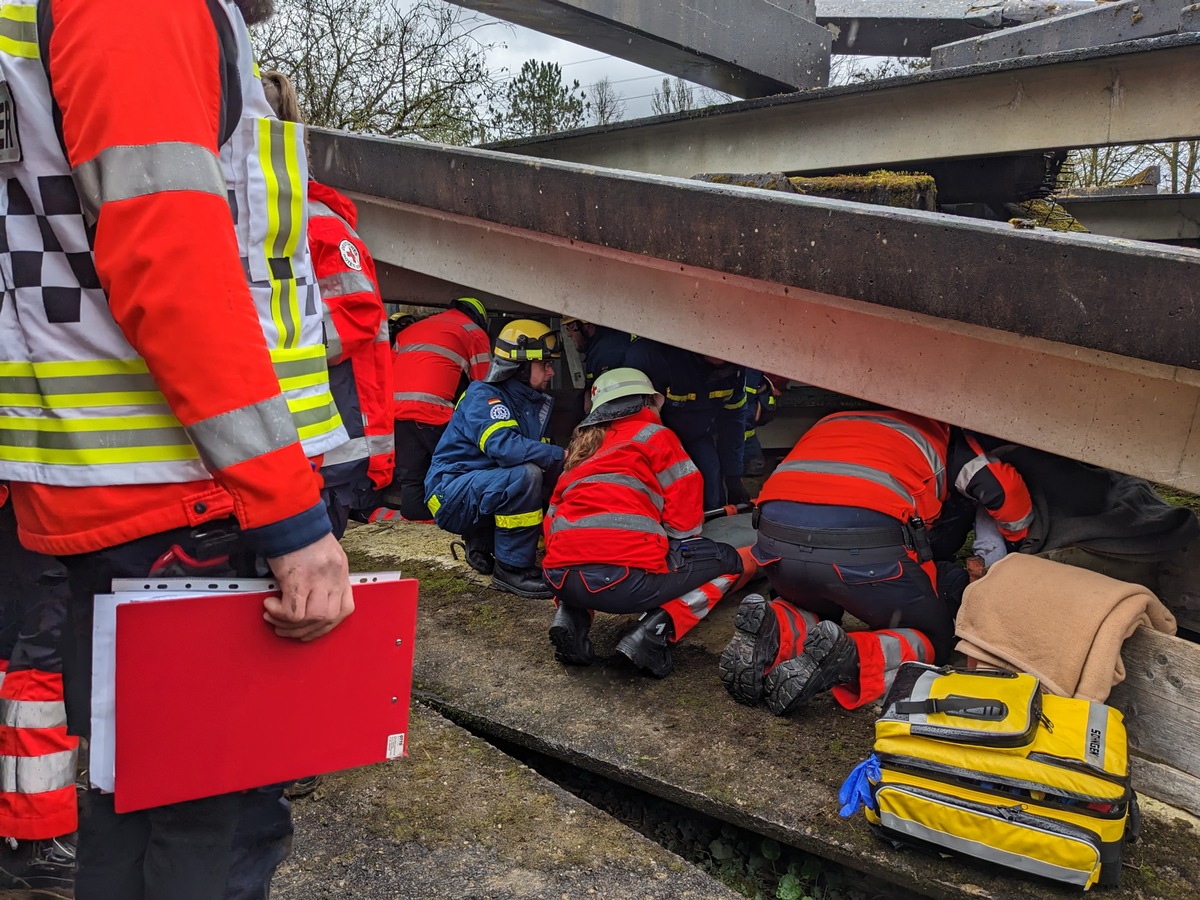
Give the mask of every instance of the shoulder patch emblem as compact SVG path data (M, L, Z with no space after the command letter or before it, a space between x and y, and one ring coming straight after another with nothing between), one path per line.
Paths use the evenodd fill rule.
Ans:
M487 402L490 404L497 404L502 402L500 398L490 398Z
M492 419L497 421L509 419L511 418L511 413L507 406L502 403L501 404L493 406L490 411L490 416Z
M349 240L343 240L339 246L340 254L343 261L349 268L358 271L362 269L360 253L356 246Z

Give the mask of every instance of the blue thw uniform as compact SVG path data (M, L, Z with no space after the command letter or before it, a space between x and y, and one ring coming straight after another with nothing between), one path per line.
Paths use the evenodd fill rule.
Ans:
M563 449L546 442L553 398L515 379L497 383L473 382L467 388L437 446L425 482L426 502L441 529L463 535L487 518L495 517L495 556L500 563L516 569L535 566L537 546L542 525L544 497L555 481L564 457Z
M631 334L602 326L597 326L595 332L587 341L584 349L585 361L585 388L589 390L597 377L612 369L624 367L626 363L626 354L632 343Z

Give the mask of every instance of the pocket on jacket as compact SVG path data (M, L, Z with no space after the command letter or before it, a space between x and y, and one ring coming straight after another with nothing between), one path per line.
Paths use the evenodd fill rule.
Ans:
M844 584L854 586L872 584L896 580L902 577L903 573L902 562L894 562L855 566L834 565L834 569Z

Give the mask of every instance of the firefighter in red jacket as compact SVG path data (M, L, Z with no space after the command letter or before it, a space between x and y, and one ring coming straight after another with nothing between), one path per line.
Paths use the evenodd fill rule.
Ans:
M452 302L449 310L416 322L403 330L396 337L393 361L395 472L392 488L384 494L384 502L408 520L433 520L433 515L425 503L424 481L435 449L452 415L456 402L470 382L482 380L487 373L492 356L487 330L486 310L480 300L464 296Z
M567 453L564 472L554 492L544 526L546 551L542 566L559 604L549 629L557 660L583 666L594 660L588 631L593 611L643 614L635 629L621 639L616 648L641 669L660 679L673 671L670 644L679 640L742 578L743 562L735 547L699 537L703 521L703 479L676 436L661 424L658 412L664 400L640 370L618 367L599 376L592 387L592 410L581 423Z
M735 635L720 657L721 680L737 701L752 704L764 698L771 711L781 716L829 688L841 705L852 709L884 696L901 661L943 662L952 650L954 617L968 576L952 563L934 563L928 533L951 489L977 501L996 522L1003 536L1014 545L1025 537L1034 518L1029 491L1016 470L986 453L975 436L936 420L893 410L836 413L824 418L809 430L766 482L758 498L756 560L763 567L779 599L767 602L755 594L745 599L735 618ZM845 633L838 623L847 611L872 629Z
M351 200L330 187L311 180L308 184L308 244L321 298L327 360L330 370L331 391L350 440L323 455L321 473L335 535L341 538L350 511L369 511L377 506L378 492L390 485L393 475L392 365L387 322L373 259L356 231L358 212ZM269 71L262 73L263 91L276 114L281 120L303 122L294 86L283 72Z
M0 113L8 124L0 138L5 303L0 307L0 476L9 481L22 545L61 558L71 574L68 625L73 645L63 661L68 730L88 734L93 595L110 590L112 578L171 574L248 575L255 555L266 559L279 580L282 595L266 600L264 616L279 636L310 641L328 632L354 609L345 556L334 537L311 460L347 441L329 387L318 300L304 233L307 177L301 127L274 118L253 65L247 25L264 19L270 4L249 0L180 0L168 5L148 0L14 0L5 7L6 39L0 46ZM79 897L222 898L232 863L233 835L247 794L233 794L119 815L110 796L89 789L82 797L75 886ZM148 78L147 47L158 60Z

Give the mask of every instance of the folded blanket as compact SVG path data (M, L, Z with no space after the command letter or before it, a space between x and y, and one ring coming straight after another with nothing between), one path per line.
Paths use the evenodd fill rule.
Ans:
M956 621L957 649L978 662L1038 675L1046 689L1055 694L1105 702L1113 685L1124 680L1125 672L1120 653L1122 644L1141 624L1170 635L1176 632L1175 618L1145 586L1120 581L1088 570L1024 554L1012 554L991 567L988 574L968 587Z

